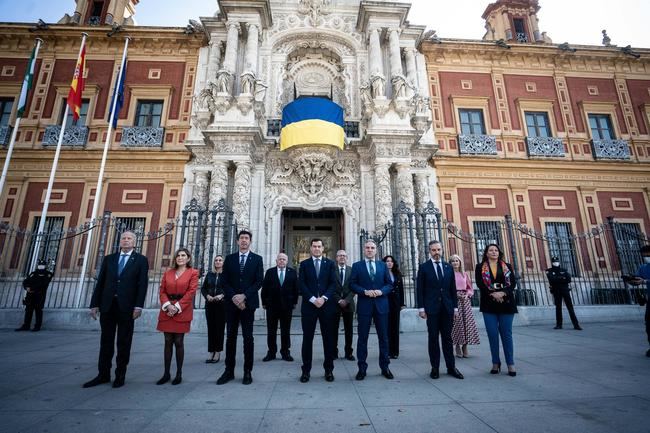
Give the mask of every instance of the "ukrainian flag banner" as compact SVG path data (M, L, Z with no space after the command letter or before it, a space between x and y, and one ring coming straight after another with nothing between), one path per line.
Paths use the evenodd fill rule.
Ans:
M344 131L343 108L328 99L316 97L302 97L289 104L283 109L281 126L280 149L285 150L293 146L308 144L320 144L336 146L343 149L345 135Z

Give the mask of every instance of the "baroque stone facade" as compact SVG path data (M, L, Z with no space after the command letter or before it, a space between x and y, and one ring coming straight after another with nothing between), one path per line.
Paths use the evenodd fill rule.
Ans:
M380 230L391 218L398 198L411 206L433 200L433 172L428 162L435 151L424 57L416 49L425 27L410 25L407 20L408 5L399 3L344 1L302 0L297 3L277 0L240 2L221 0L215 17L201 19L209 41L199 60L191 131L186 142L192 158L186 169L188 182L184 194L184 203L193 199L213 203L225 197L232 207L239 226L251 229L255 236L257 249L269 264L283 245L283 211L290 210L317 212L332 210L342 213L342 247L356 250L360 230ZM303 95L315 95L330 98L344 109L346 121L358 128L360 134L348 138L344 149L324 146L304 146L284 151L278 151L278 137L269 133L269 123L281 120L283 106Z

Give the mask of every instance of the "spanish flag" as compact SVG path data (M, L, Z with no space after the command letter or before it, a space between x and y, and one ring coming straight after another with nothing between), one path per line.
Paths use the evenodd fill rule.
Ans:
M284 150L293 146L308 144L321 144L335 146L344 149L344 127L343 108L328 99L317 97L301 97L283 108L281 127L280 149Z
M84 89L85 82L84 75L85 64L86 46L84 37L84 44L82 48L78 59L68 95L67 102L68 105L73 114L74 121L79 119L82 104L82 93Z

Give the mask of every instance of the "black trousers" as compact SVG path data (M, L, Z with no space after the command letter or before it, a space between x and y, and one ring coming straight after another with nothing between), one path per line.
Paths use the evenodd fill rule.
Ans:
M400 307L391 304L389 308L388 321L388 328L389 356L399 356L399 340L400 318Z
M579 325L578 319L575 314L569 290L557 290L553 293L556 310L556 325L561 327L563 322L562 311L562 303L563 299L569 314L572 323L574 327Z
M648 338L648 342L650 345L650 303L646 304L645 320L646 332Z
M313 341L317 322L319 322L323 344L324 358L323 366L325 371L332 371L334 367L333 358L333 336L332 327L333 313L324 310L324 306L314 312L309 314L302 314L301 321L303 333L302 352L302 362L303 360L302 371L309 374L312 366Z
M254 345L253 331L254 313L255 310L247 307L243 310L239 310L234 304L226 307L227 328L226 351L225 365L227 370L233 372L236 364L236 356L238 329L241 323L244 351L244 371L251 371L253 367Z
M292 311L291 309L287 310L279 306L274 306L266 308L267 326L267 340L268 352L275 355L277 352L277 334L278 324L280 325L281 341L280 354L284 356L290 354L291 343L290 338Z
M433 314L427 313L428 343L428 349L430 361L432 368L439 368L440 360L440 352L439 337L442 344L442 350L444 357L446 366L448 370L455 368L455 361L453 353L452 328L453 330L453 314L450 316L445 309L441 308L437 313Z
M353 325L354 311L343 311L340 307L336 306L338 310L332 318L333 332L333 340L334 346L333 353L336 357L338 354L338 342L340 319L343 318L344 331L345 347L344 345L345 356L351 356L353 353Z
M99 376L110 377L110 373L115 346L115 338L117 334L117 350L115 376L124 376L129 362L133 335L134 326L133 311L125 312L120 312L116 297L115 297L109 312L100 313L100 322L101 330L100 351L98 365Z
M46 292L32 292L26 294L26 306L24 318L23 326L29 327L31 324L32 318L35 312L35 321L34 328L40 329L42 325L43 315L43 310L45 302Z
M224 345L224 335L226 319L226 315L224 301L220 301L206 302L205 307L208 341L208 352L222 352Z

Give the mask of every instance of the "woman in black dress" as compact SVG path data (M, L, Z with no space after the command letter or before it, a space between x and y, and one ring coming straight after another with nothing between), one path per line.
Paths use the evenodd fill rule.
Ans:
M383 259L389 271L389 275L393 284L393 290L388 294L389 308L388 320L389 354L389 358L393 359L397 359L399 355L400 310L405 307L404 302L404 297L403 278L398 264L392 255L386 255Z
M223 350L225 323L226 322L225 313L224 293L222 289L218 287L218 281L222 272L224 261L223 255L217 255L214 260L214 271L208 272L202 285L201 292L206 301L205 306L205 310L208 335L208 350L212 356L206 360L206 363L217 363L220 359L220 355Z

